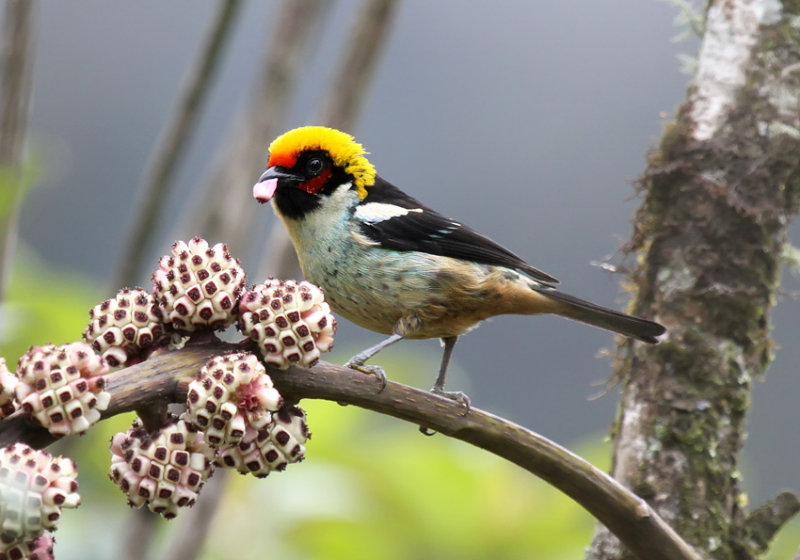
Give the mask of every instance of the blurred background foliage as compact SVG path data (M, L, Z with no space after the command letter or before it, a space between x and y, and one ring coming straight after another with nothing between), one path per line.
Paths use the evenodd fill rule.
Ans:
M231 480L201 557L209 560L260 557L384 559L439 558L443 559L528 558L538 555L554 560L580 557L591 535L594 520L580 507L522 469L468 445L442 437L425 438L413 426L360 409L323 401L304 402L312 432L306 462L262 480L237 475ZM78 340L100 291L90 278L46 264L23 246L17 250L3 307L4 327L0 334L0 354L12 365L32 344L61 343ZM51 452L71 455L80 465L81 509L65 516L56 535L58 558L105 559L114 557L131 516L120 491L108 480L109 457L108 442L114 433L127 429L135 415L127 414L103 422L84 437L65 440L53 446ZM434 354L386 366L390 369L423 372L416 381L423 382L437 361ZM577 449L597 466L607 462L609 451L599 435ZM176 524L158 520L159 546L164 548ZM7 216L0 199L0 216Z
M210 560L260 557L384 559L439 558L467 559L540 557L557 560L580 557L591 535L594 521L579 506L523 470L481 450L443 437L424 438L413 426L360 409L323 401L304 402L312 432L306 462L262 480L235 475L228 487L202 557ZM0 352L12 364L33 343L78 341L98 292L89 279L48 265L21 248L14 265L4 315L15 327L4 331ZM114 556L129 516L122 494L108 479L109 458L108 441L115 432L126 430L133 418L133 413L102 422L86 436L57 443L51 451L68 454L79 462L82 506L65 516L56 535L58 558L106 559ZM607 461L609 451L599 434L576 446L581 454L598 466ZM428 373L437 359L432 355L429 359L394 364L395 368ZM164 547L175 524L159 520L159 544Z
M555 560L580 557L591 535L594 521L580 507L522 469L465 444L442 437L425 438L413 426L363 410L323 401L304 402L312 432L306 462L262 480L236 475L230 482L202 556L207 559L256 558L263 554L295 558L405 559L416 558L530 558L532 554ZM0 352L12 364L33 343L78 341L99 292L87 278L45 264L23 248L17 253L3 314L15 328L4 331ZM79 462L82 506L65 516L56 535L58 558L104 559L114 557L130 516L122 494L108 479L109 457L108 442L113 434L130 426L133 413L104 421L85 436L54 444L52 452L68 454ZM576 447L583 456L602 467L610 452L599 435ZM434 366L436 356L386 366L426 373ZM164 546L177 522L158 521L160 546Z
M335 558L437 559L538 558L553 560L582 558L595 523L578 505L527 473L483 451L440 436L425 438L407 424L358 409L325 402L305 402L312 434L305 462L261 481L239 475L231 478L200 557L211 560L287 556L298 559ZM7 289L0 306L0 353L12 367L31 344L58 343L79 340L91 307L112 294L100 279L54 264L62 259L45 259L23 242L17 247ZM132 414L103 422L84 437L60 442L52 450L68 454L79 461L82 507L65 515L57 535L57 558L91 560L118 557L119 547L132 518L120 492L107 478L109 462L108 442L112 434L130 426ZM436 348L415 346L406 350L392 349L382 362L393 379L426 387L439 356ZM0 220L5 222L13 210L12 188L27 192L52 170L37 161L24 164L22 175L0 172ZM605 442L604 424L569 442L568 447L603 469L608 466L609 449ZM796 520L779 533L767 559L784 560L793 557L800 541L800 521ZM329 360L340 363L363 345L352 337L340 339ZM176 522L157 521L157 551L163 551L179 526ZM456 361L451 381L470 392L469 380L460 375ZM97 248L72 247L80 262ZM582 396L591 391L585 378L578 380ZM433 156L418 148L419 163ZM519 398L519 392L507 385L508 398ZM745 457L743 476L748 481L750 468ZM769 462L770 458L752 456L750 461ZM565 330L567 336L556 334L559 344L573 333ZM95 267L110 271L113 262ZM479 363L465 358L473 370ZM27 215L39 215L29 207Z
M581 558L593 531L594 519L574 502L525 471L479 449L441 436L424 437L411 425L360 409L323 401L305 401L311 432L306 461L261 480L235 475L230 480L200 557L207 560L264 558L385 560L436 559L483 560L487 558L569 560ZM109 457L108 442L114 433L125 430L133 420L133 413L102 422L85 436L58 443L51 451L71 455L80 465L81 508L65 515L56 534L58 559L102 560L116 557L131 517L120 490L108 480ZM8 293L14 336L3 338L0 354L14 360L32 343L78 340L87 320L87 310L97 302L97 291L88 279L47 265L23 250L16 260ZM610 450L602 433L588 435L569 447L600 468L607 468ZM766 560L792 559L800 539L800 521L796 520L781 531ZM436 359L434 354L386 366L418 373L422 384ZM181 518L169 523L158 518L155 551L164 551ZM47 304L39 296L45 293L55 295Z

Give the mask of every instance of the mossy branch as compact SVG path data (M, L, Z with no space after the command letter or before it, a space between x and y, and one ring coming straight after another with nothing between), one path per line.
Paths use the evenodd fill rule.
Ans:
M800 498L792 492L785 491L778 494L751 512L747 516L745 525L751 550L758 551L762 553L766 552L775 535L782 526L800 511Z
M574 499L605 525L641 560L701 560L700 556L675 533L643 500L626 489L608 475L552 441L516 424L475 408L466 413L463 405L431 393L390 381L381 392L378 379L353 370L322 361L312 369L269 370L272 380L287 400L318 398L354 405L398 418L472 444L507 459L546 481ZM156 353L144 362L112 373L108 377L107 389L113 397L104 417L142 408L155 401L166 400L180 402L185 399L188 383L212 355L241 349L240 344L216 343L189 345L181 350ZM35 447L42 447L56 440L49 433L18 412L0 422L0 447L15 441L23 441Z

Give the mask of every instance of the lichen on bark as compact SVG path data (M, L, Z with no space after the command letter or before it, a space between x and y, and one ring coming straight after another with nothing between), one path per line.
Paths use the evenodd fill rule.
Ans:
M797 25L800 5L787 1L780 12L780 21L762 25L744 70L744 82L738 89L720 124L697 134L695 103L699 101L697 79L648 160L647 169L637 185L644 201L637 215L629 250L639 256L639 267L633 279L637 295L633 311L663 322L669 331L663 343L653 347L627 342L621 347L615 374L624 387L615 429L613 475L651 503L679 534L703 553L714 559L750 559L763 550L765 538L755 541L745 515L737 461L744 439L752 380L763 375L772 357L769 316L779 284L782 247L787 241L787 227L800 206L800 35ZM587 557L593 560L631 558L602 527L597 533ZM793 512L783 508L781 523L770 520L774 532ZM736 11L740 2L728 1L724 8ZM709 17L727 17L711 11Z

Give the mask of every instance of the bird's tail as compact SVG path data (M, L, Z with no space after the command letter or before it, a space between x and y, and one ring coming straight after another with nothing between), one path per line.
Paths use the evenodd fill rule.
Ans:
M543 295L561 304L556 313L565 317L650 343L658 342L657 337L665 332L665 327L655 322L626 314L594 304L571 295L555 290L535 290Z

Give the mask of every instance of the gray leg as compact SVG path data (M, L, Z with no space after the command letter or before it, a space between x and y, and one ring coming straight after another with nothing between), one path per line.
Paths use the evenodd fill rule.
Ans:
M444 390L446 374L451 356L458 337L447 337L442 339L444 346L443 353L438 376L432 389L433 393L455 400L464 405L466 410L465 415L469 412L470 406L470 399L465 393L458 391L453 392Z
M369 374L374 375L382 382L381 391L385 387L387 380L385 372L380 366L372 365L365 365L365 362L382 350L404 338L398 334L394 334L377 344L359 353L346 362L344 366Z
M442 358L438 375L431 392L456 401L464 405L465 409L464 416L468 415L470 408L470 398L464 393L459 391L453 392L444 390L444 387L447 369L458 336L451 337L441 338L444 345ZM436 433L425 426L419 426L419 431L426 436L431 436Z

